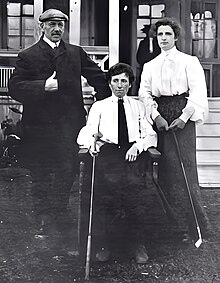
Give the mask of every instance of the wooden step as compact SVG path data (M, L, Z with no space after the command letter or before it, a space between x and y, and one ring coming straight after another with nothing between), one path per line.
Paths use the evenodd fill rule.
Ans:
M218 150L199 150L198 148L197 153L197 163L200 164L198 163L210 162L210 163L212 162L217 164L220 163L220 151Z
M208 165L198 165L198 174L199 182L200 186L205 187L220 187L220 166L217 165L210 166ZM220 163L218 164L220 165Z
M217 98L209 98L208 101L209 105L209 109L220 109L220 97L215 97Z
M196 126L196 133L197 137L206 136L204 137L208 136L215 137L213 136L219 137L220 135L220 120L219 123L204 123L206 124Z
M220 136L216 137L211 136L204 136L202 137L197 137L196 142L196 146L197 150L219 150L219 155L220 153Z
M220 123L220 109L210 109L209 111L209 115L207 121L205 122L210 123Z

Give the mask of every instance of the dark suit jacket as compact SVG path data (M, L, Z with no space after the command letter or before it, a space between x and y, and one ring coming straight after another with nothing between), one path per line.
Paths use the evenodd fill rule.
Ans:
M87 79L89 84L95 88L97 100L105 98L111 94L104 74L97 65L92 61L81 47L69 44L61 41L58 50L53 49L41 38L36 44L20 52L16 64L16 68L9 81L9 88L10 96L24 105L23 122L31 125L52 122L65 116L75 117L75 121L81 118L85 117L85 111L83 105L83 100L81 86L81 75ZM57 72L58 86L59 90L55 93L45 92L44 88L46 80L52 75L55 70Z

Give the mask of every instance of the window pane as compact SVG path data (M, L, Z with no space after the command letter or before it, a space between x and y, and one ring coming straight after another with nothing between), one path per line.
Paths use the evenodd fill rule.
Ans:
M19 16L21 11L20 12L21 4L19 3L8 3L7 7L8 9L8 15L13 16Z
M34 44L35 40L34 41L34 37L26 37L22 38L22 48L26 48Z
M22 35L33 35L34 33L34 19L32 18L23 17L22 22Z
M150 25L150 20L148 19L137 19L137 37L145 37L145 35L141 30L144 26L145 25Z
M204 44L203 40L195 40L197 41L193 41L193 48L192 52L193 50L193 55L197 56L198 58L202 58L203 56L203 48Z
M8 35L19 35L20 33L20 18L16 17L8 17Z
M211 20L205 20L205 24L204 35L205 39L215 39L216 37L216 21L213 19L209 19Z
M165 5L161 4L162 5L152 5L152 17L162 18L161 17L163 16L164 8L165 10Z
M150 12L150 8L149 5L138 5L138 15L141 16L149 16Z
M204 47L204 58L214 58L216 57L215 53L216 47L215 49L216 41L215 39L211 40L205 40L204 43L205 47L204 45L205 49Z
M20 37L8 37L8 48L13 49L20 49Z
M33 5L29 5L27 4L23 6L23 14L26 15L33 15L34 9Z

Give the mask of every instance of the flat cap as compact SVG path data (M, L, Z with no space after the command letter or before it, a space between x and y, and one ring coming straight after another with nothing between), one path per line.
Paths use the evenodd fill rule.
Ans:
M68 21L68 16L61 11L56 9L48 9L39 16L39 21L41 22L50 21L48 20Z

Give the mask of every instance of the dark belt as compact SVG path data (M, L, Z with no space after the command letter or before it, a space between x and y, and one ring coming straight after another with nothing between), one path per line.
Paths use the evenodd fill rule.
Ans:
M156 100L161 98L165 99L165 98L169 99L174 98L182 98L189 97L189 92L185 92L181 94L175 94L168 96L163 96L163 95L159 97L153 96L153 99Z

